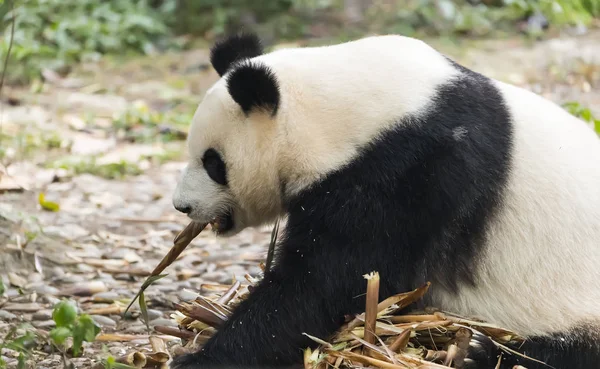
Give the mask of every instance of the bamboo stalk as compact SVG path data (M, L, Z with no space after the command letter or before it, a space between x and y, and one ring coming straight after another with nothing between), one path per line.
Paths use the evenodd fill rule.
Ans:
M389 349L393 352L398 352L404 349L407 345L410 339L411 333L411 331L407 329L402 333L396 337L396 338L393 342L389 347Z
M365 310L365 325L364 340L370 344L375 344L375 335L377 318L379 294L380 278L378 272L373 272L364 276L367 281L366 307Z
M155 330L160 333L188 340L192 339L195 337L195 333L185 330L181 330L177 328L166 326L155 326L154 329Z

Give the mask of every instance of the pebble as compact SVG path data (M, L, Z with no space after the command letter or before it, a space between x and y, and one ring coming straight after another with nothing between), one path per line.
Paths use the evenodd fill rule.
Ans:
M51 295L55 296L59 294L61 292L56 288L45 284L41 284L39 285L31 286L31 290L36 292L41 295Z
M9 303L4 306L4 309L9 311L30 312L36 312L41 309L43 309L41 305L37 303Z
M61 282L62 282L66 284L74 284L83 282L84 280L83 276L82 276L78 274L70 274L72 275L67 275L63 277L65 278L61 278Z
M128 326L125 330L125 332L135 334L143 334L147 333L147 327L143 323L140 325L134 325Z
M186 289L182 289L184 290L179 291L178 296L182 301L189 301L194 300L198 297L198 293Z
M33 321L32 324L34 327L42 329L43 328L53 328L57 325L56 324L53 320L48 320L44 321Z
M38 321L52 319L52 311L50 310L41 310L36 312L32 315L32 319Z
M101 292L97 293L92 296L93 299L104 300L117 300L120 298L119 294L113 291L108 291L104 292Z
M40 299L41 302L49 304L53 306L57 304L57 303L61 301L59 298L52 296L51 296L45 295L47 296L41 296Z
M0 310L0 320L8 321L16 319L17 317L16 315L10 312L4 310Z
M16 287L21 287L21 288L25 287L27 283L27 279L13 272L9 272L8 275L9 280L11 285L15 286Z
M221 270L217 270L213 272L208 272L203 275L203 278L208 281L211 281L226 284L230 282L232 277L227 273Z
M52 277L57 278L55 277L60 277L64 276L65 272L64 271L61 267L56 266L52 268L50 273Z
M133 281L134 279L132 275L128 274L117 274L113 277L115 280L126 281Z
M91 315L91 318L101 327L116 327L117 323L113 320L105 316L97 315Z
M38 273L31 273L28 277L29 284L30 283L40 282L44 280L44 276L42 274Z
M148 309L147 311L149 320L153 320L164 317L163 316L163 312L159 310L153 309Z
M18 290L14 288L8 288L5 292L5 296L10 298L15 297L20 295L20 294Z
M159 318L160 319L156 319L149 322L150 327L158 326L162 326L177 327L178 325L176 321L171 319Z
M155 289L164 293L173 292L177 291L179 288L180 287L176 284L169 284L167 285L157 285L152 287L155 288Z
M92 273L96 271L96 268L86 264L80 263L77 265L77 269L82 272L85 273Z

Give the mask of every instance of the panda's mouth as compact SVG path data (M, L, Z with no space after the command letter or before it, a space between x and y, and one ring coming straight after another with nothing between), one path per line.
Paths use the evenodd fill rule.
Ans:
M218 234L222 234L227 232L234 228L233 212L230 210L217 216L210 221L211 227L214 232Z

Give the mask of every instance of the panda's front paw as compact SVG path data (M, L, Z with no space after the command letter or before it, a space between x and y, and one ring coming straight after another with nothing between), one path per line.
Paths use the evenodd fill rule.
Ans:
M187 354L179 356L174 359L170 365L170 369L207 369L206 360L203 355L198 352L197 353Z
M471 340L465 361L464 369L488 369L496 367L498 360L499 351L497 347L490 338L476 331L471 338Z

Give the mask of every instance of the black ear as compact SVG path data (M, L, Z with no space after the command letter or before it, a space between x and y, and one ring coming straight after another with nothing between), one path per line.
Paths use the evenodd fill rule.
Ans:
M253 109L262 109L267 111L274 116L278 110L280 99L280 95L279 86L275 75L272 70L265 65L258 63L247 62L237 66L230 74L227 79L227 88L234 101L238 103L247 116Z
M210 60L212 65L219 75L222 76L227 72L234 63L246 59L252 58L263 54L263 49L260 40L255 34L247 33L241 33L224 39L216 43L211 50Z

